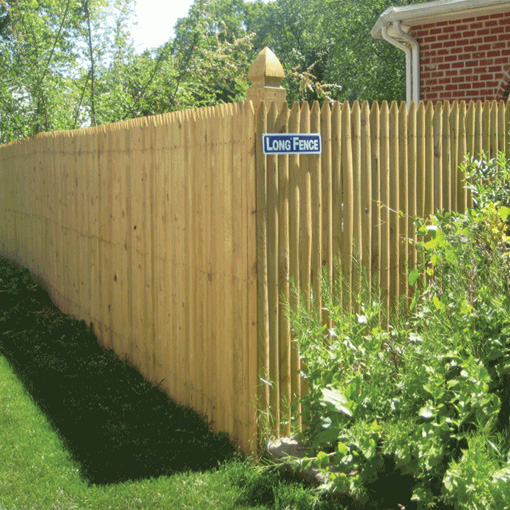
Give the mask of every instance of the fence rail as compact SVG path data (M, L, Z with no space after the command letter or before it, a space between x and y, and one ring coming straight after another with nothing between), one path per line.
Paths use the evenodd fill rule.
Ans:
M370 276L378 280L387 305L407 293L405 271L417 262L407 240L412 234L412 218L442 209L463 211L470 203L458 167L465 153L477 154L484 148L491 156L508 147L510 103L389 104L300 104L262 103L255 114L251 101L147 118L84 130L46 134L0 147L0 254L25 266L44 283L55 303L64 311L93 324L101 342L132 361L148 379L162 386L174 399L206 415L215 430L226 430L246 452L255 449L257 436L256 405L270 407L277 426L287 418L284 403L302 392L297 354L282 303L295 299L289 290L292 281L309 301L311 294L320 302L322 268L335 277L335 261L352 289L359 285L352 263L355 253ZM323 143L322 155L264 156L262 148L262 133L285 132L321 132ZM258 383L260 376L269 378L273 386Z

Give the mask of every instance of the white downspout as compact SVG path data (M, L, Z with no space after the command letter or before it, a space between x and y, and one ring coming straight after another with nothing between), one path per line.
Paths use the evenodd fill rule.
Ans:
M403 30L402 29L399 21L395 21L393 26L400 38L407 42L411 46L412 58L412 96L411 101L418 103L420 99L420 50L418 41Z
M382 27L382 36L385 40L399 49L405 53L406 57L406 100L408 107L413 100L412 73L412 59L411 52L410 48L400 42L392 37L388 34L387 25L383 24Z

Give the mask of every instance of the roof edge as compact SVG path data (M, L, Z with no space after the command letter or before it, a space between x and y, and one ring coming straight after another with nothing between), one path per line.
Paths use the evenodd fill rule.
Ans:
M466 17L474 17L480 15L494 14L501 12L510 11L510 2L507 0L436 0L431 2L402 6L393 6L384 11L380 16L371 31L372 38L382 38L382 25L388 26L395 21L399 21L405 25L410 26L448 19L458 19Z

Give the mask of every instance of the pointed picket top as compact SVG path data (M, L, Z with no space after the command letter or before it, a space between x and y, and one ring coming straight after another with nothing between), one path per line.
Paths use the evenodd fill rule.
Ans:
M252 86L247 92L247 98L255 103L255 108L262 101L271 102L273 101L280 104L286 102L286 90L281 86L281 82L285 76L283 68L280 62L274 53L266 46L257 56L252 64L248 73L248 79L252 82Z

